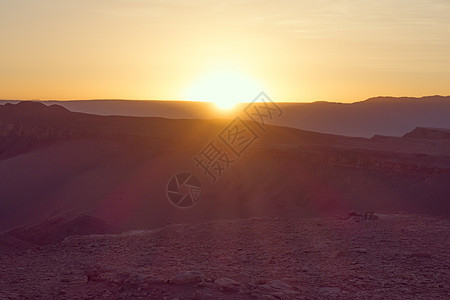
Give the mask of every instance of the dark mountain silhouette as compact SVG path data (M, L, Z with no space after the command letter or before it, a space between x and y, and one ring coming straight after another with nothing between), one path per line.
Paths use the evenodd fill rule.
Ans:
M429 128L417 127L417 128L403 136L406 139L413 139L432 140L449 140L450 138L450 129L436 128Z
M355 103L339 103L325 102L303 103L279 103L284 112L283 116L277 121L276 125L286 126L311 131L350 136L370 137L374 135L401 136L417 127L450 128L450 96L429 96L421 98L403 97L398 98L390 97L378 97ZM197 102L173 101L146 101L124 100L89 100L87 101L44 101L46 105L58 104L72 111L103 115L119 115L149 117L160 117L184 119L209 119L224 118L223 113L216 109L213 104Z
M308 130L342 135L370 137L376 134L392 136L400 136L419 126L424 127L450 128L450 97L430 96L431 97L414 98L400 97L402 98L384 97L371 98L365 101L348 104L320 102L308 104L286 104L282 106L285 113L278 124Z

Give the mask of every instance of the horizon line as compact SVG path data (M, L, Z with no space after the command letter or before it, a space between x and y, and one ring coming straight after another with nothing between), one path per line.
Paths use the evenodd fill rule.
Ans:
M91 99L27 99L0 99L1 102L8 101L19 101L17 102L25 101L48 102L67 102L100 101L116 101L155 102L182 102L205 103L214 104L214 101L192 100L155 99L135 99L113 98L93 98ZM359 100L352 102L326 101L328 100L302 101L280 101L274 100L273 102L281 104L306 104L319 103L342 104L351 104L363 102L370 100L377 99L388 98L399 99L403 98L412 99L421 99L435 97L441 97L443 98L450 97L450 95L441 95L435 94L437 95L413 96L376 96L368 98L363 100ZM254 102L252 101L245 101L241 102L236 103L238 104L244 104Z

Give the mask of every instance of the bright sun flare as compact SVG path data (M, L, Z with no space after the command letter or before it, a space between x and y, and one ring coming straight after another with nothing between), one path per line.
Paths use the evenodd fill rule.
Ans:
M187 100L194 101L203 101L215 103L220 109L230 109L240 102L251 102L262 90L262 88L256 81L242 73L232 70L218 70L207 74L203 77L199 79L190 86L187 92Z

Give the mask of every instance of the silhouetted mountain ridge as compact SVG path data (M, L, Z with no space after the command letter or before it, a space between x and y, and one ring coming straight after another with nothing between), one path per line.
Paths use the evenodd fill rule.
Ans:
M278 104L284 112L283 116L275 122L278 125L319 132L351 136L371 137L375 135L401 136L417 127L450 128L450 96L441 96L437 95L418 98L410 97L391 97L381 96L354 103L348 103L326 102L322 101L309 103L290 103L282 102ZM150 117L160 117L182 119L215 119L224 117L223 112L217 109L211 103L179 101L150 101L128 100L84 100L82 101L41 101L47 105L57 104L75 112L81 112L102 115L116 115ZM244 106L237 106L237 111L241 111ZM2 103L9 102L3 99Z
M410 139L417 139L436 140L450 140L450 129L440 128L431 128L417 127L417 128L410 132L404 135L403 138Z
M380 96L372 97L362 101L356 102L354 103L375 102L386 102L407 101L432 101L441 100L448 101L450 98L450 96L434 95L430 96L416 97L400 97L384 96Z

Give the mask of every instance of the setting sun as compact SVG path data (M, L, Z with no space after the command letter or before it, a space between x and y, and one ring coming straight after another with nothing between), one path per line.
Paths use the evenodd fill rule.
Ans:
M232 109L237 103L244 102L250 102L261 92L262 88L257 82L257 81L242 73L235 70L225 69L220 69L206 74L198 79L187 89L186 96L187 100L211 102L222 109Z

